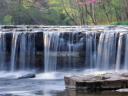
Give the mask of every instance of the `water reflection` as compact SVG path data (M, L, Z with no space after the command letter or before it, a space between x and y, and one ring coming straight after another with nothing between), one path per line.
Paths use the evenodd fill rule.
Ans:
M128 93L120 93L112 91L110 92L98 92L94 93L90 92L71 90L65 89L64 85L64 81L62 80L45 80L29 79L20 80L12 79L0 79L1 83L0 81L0 96L128 96Z
M66 95L64 96L128 96L128 93L121 93L113 91L108 91L98 92L94 93L90 92L79 91L73 90L66 90L65 93L66 91Z

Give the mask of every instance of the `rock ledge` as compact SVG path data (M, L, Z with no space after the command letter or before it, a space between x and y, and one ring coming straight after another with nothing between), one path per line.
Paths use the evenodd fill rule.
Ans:
M90 90L94 91L95 90L115 90L124 88L128 88L128 73L105 73L105 74L89 75L73 76L68 77L64 77L65 83L66 88L81 89Z

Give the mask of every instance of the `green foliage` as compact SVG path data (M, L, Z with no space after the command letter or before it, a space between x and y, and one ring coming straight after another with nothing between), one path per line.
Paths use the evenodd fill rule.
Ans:
M22 3L23 5L22 6L27 9L28 9L33 6L33 2L29 0L23 0Z
M126 22L117 22L111 24L113 25L128 25L128 21Z
M6 15L3 20L4 24L7 25L11 25L12 23L12 16L8 15Z
M48 14L45 15L48 15L44 17L47 18L49 22L49 23L53 25L53 24L58 25L71 25L72 23L71 19L69 18L64 10L62 3L62 1L60 0L49 0L48 2L50 7L49 8Z
M123 21L128 21L128 11L127 13L128 8L126 3L128 3L128 1L126 0L98 0L103 2L98 3L95 5L93 11L92 9L92 5L88 5L83 7L79 6L76 0L0 0L0 24L19 24L17 25L24 24L30 24L34 25L35 24L54 25L67 25L94 24L105 24L124 25L128 25L128 23L126 22L120 22ZM112 22L116 22L117 23L112 23ZM85 0L80 0L83 1Z
M30 24L34 25L38 24L51 25L68 25L72 24L72 22L68 16L66 14L61 3L61 0L52 0L46 1L48 2L44 5L40 3L44 1L46 0L44 0L40 2L35 2L35 0L2 0L4 1L0 1L0 24L9 24L7 25L14 24L20 25L23 24ZM2 3L2 7L1 5Z

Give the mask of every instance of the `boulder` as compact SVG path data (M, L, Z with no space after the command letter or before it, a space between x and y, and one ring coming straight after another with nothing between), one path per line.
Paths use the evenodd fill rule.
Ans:
M70 89L74 88L72 89L82 89L94 91L97 90L115 90L123 88L128 88L128 78L125 72L125 76L122 72L122 74L118 73L105 73L103 74L98 74L84 75L74 76L66 77L64 78L65 82L65 84L66 88Z

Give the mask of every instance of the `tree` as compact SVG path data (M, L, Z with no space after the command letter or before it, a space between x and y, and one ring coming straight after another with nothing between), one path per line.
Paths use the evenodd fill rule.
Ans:
M128 7L128 5L127 7L128 1L126 0L68 0L65 2L65 0L61 0L63 1L65 6L64 6L68 15L71 17L74 22L74 19L76 24L76 21L78 25L93 24L111 24L113 22L117 21L121 22L119 21L124 21L128 20L128 10L127 12ZM75 10L74 13L70 13L69 9L72 10L76 9ZM68 6L69 6L71 7L67 9L67 1L68 1Z

